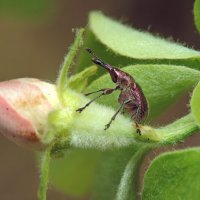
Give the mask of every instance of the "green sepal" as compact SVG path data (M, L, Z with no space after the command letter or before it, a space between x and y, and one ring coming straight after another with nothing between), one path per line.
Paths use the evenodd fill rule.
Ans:
M88 84L88 79L96 73L98 68L96 67L98 66L93 66L89 67L79 73L76 74L70 77L68 85L69 88L73 89L78 92L80 92L84 91L84 90Z
M82 45L83 43L83 37L84 29L82 28L78 29L76 29L76 35L74 41L74 42L70 48L69 51L65 57L58 76L56 84L57 84L57 88L58 94L62 103L64 104L63 99L63 94L68 86L68 81L69 71L70 67L72 67L73 62L78 51Z

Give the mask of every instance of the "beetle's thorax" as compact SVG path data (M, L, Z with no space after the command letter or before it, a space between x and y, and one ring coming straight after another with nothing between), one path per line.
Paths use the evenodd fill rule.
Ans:
M133 81L133 79L130 75L125 72L122 71L117 68L112 67L109 71L111 77L113 82L117 84L118 86L119 84L120 89L122 89L129 86Z

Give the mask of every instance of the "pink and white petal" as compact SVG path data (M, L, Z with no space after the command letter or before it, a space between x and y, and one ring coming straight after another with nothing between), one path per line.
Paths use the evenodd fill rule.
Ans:
M0 130L4 135L18 144L34 148L40 148L42 145L40 141L41 138L45 132L49 112L50 112L60 106L59 101L56 90L55 85L45 82L41 81L37 79L23 78L25 79L18 79L2 82L0 84Z

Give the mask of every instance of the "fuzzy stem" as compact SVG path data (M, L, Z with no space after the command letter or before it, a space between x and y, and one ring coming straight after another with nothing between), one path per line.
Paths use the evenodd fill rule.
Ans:
M76 30L76 36L73 44L70 49L70 50L66 56L65 56L63 64L61 65L61 69L58 77L57 82L58 93L61 100L62 102L63 100L63 92L66 88L68 81L68 75L69 69L72 64L77 53L77 52L81 46L83 42L82 40L83 32L84 34L84 30L83 28Z
M51 150L51 155L53 155L58 152L66 150L70 148L69 142L69 138L67 137L63 138L61 138L63 139L57 142L56 141Z
M134 200L138 199L139 189L139 172L141 164L145 155L149 152L151 148L144 146L135 153L127 164L121 179L118 189L116 197L116 200L127 200L131 199Z
M191 114L187 114L189 115L185 116L170 124L157 130L158 132L162 132L161 133L162 138L161 143L166 144L172 144L183 141L186 138L199 131L199 128L196 123L192 115Z
M51 155L50 157L51 151L51 147L49 147L49 149L48 147L44 153L43 153L41 161L40 182L38 192L38 199L41 200L46 200L46 195L48 187L49 177L49 167L50 161Z
M181 142L186 138L199 131L200 129L196 123L191 113L177 120L170 124L163 127L158 128L154 128L146 126L143 126L142 128L142 132L141 136L138 136L136 135L137 140L140 141L147 143L153 143L158 145L156 146L162 145L175 144L179 142Z

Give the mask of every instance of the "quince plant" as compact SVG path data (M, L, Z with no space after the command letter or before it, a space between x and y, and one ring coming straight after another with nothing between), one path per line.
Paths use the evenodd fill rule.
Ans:
M140 184L140 168L146 154L153 149L168 145L175 145L191 135L199 132L200 116L200 83L200 52L170 41L154 36L149 33L139 31L113 20L99 12L90 12L89 19L89 25L87 30L77 28L75 40L64 60L56 84L49 83L35 79L18 79L0 83L0 128L5 135L18 143L41 151L41 172L38 196L39 200L45 200L49 180L55 187L69 195L77 197L82 197L91 192L91 199L111 200L160 199L200 199L200 148L188 148L184 150L175 151L162 154L152 161L144 176L144 180ZM90 57L84 52L84 47L89 47L95 50L99 56L111 64L118 67L133 76L142 89L149 105L149 115L145 125L141 129L141 136L137 132L129 116L121 114L117 117L110 128L105 132L104 127L118 107L117 98L118 93L107 96L90 105L82 114L75 111L90 100L82 94L104 88L112 88L113 84L109 75L91 65ZM153 118L160 115L166 108L186 92L191 91L195 86L190 102L190 109L189 114L166 126L154 128L150 125ZM76 56L76 74L69 76L69 72L75 59Z

